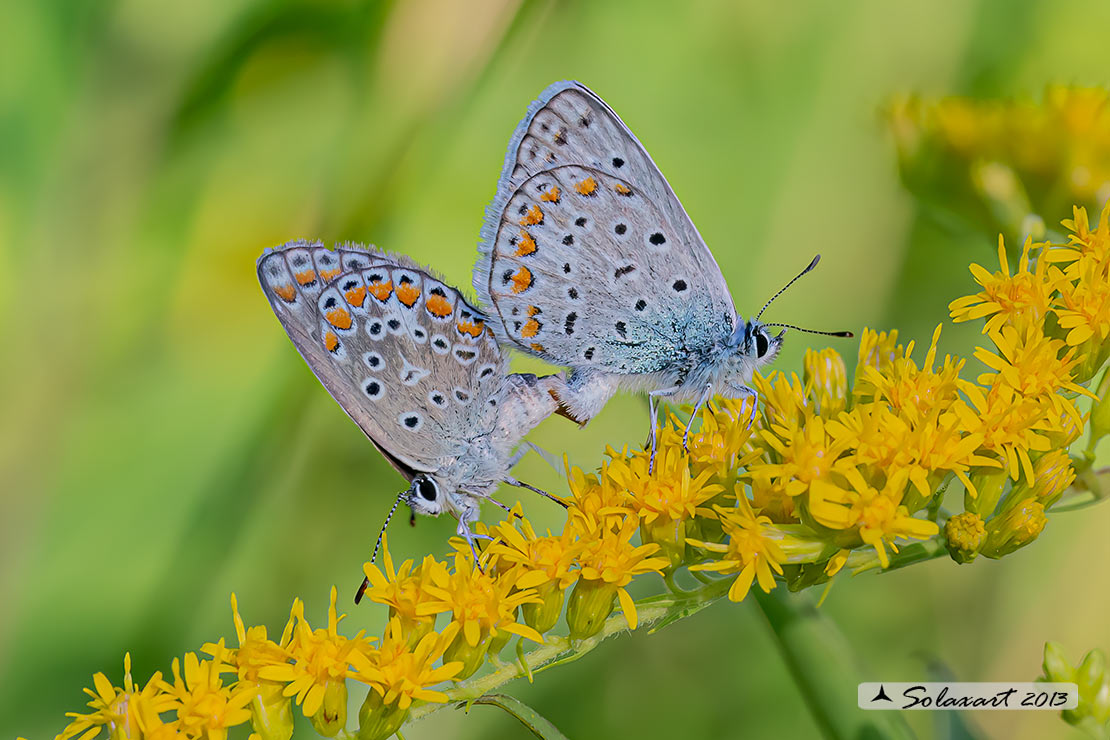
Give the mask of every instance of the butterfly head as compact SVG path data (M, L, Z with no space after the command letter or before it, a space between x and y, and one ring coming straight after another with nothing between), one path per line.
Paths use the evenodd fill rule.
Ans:
M721 379L725 385L738 393L751 382L752 373L759 368L774 361L780 350L784 339L785 330L773 335L765 325L755 319L741 323L734 332L729 342L728 352Z
M421 473L413 477L409 489L405 492L403 500L416 513L431 516L437 516L449 507L445 488L433 475Z

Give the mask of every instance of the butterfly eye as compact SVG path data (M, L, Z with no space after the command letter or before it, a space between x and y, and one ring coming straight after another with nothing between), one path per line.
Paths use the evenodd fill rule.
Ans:
M428 478L424 478L419 481L417 488L417 491L422 498L430 502L436 500L438 493L438 489L434 481Z
M762 357L766 354L769 348L769 341L766 335L761 331L756 334L756 342L757 356Z

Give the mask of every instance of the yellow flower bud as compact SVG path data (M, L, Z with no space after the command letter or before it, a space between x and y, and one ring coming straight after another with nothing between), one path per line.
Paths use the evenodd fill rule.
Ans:
M475 673L482 664L490 648L490 635L484 629L474 645L470 644L465 635L465 630L459 630L450 644L445 651L443 657L443 664L455 661L461 662L464 666L454 678L458 680L464 679Z
M585 639L598 633L602 628L606 619L613 611L617 588L614 584L605 581L579 580L574 587L569 598L566 618L569 629L569 634L572 639Z
M1075 479L1076 475L1070 458L1065 450L1057 449L1049 452L1039 458L1034 464L1034 480L1033 487L1034 495L1048 508L1056 502Z
M521 610L524 622L542 635L555 627L561 613L564 600L564 592L558 588L557 582L550 581L536 587L536 593L542 601L538 603L527 603L522 605Z
M817 352L807 349L803 361L803 381L808 395L815 402L818 413L826 418L833 418L846 408L847 396L847 376L845 364L841 356L830 348Z
M387 705L383 704L383 696L371 688L359 712L359 720L360 724L357 736L360 740L384 740L394 735L407 719L409 714L409 708L399 709L399 701Z
M325 686L323 700L319 710L311 718L312 724L319 734L328 737L333 737L345 729L347 717L347 688L345 678L328 679Z
M293 716L290 698L283 695L284 684L267 680L256 683L257 692L250 705L254 733L262 740L290 740L293 733Z
M1043 503L1031 499L1026 499L1001 515L987 522L987 538L981 550L982 555L992 558L998 558L1011 553L1035 540L1043 530L1047 523Z
M948 552L954 561L961 564L971 562L978 554L980 548L986 538L986 530L983 520L976 514L972 512L964 512L950 518L945 525L945 534Z

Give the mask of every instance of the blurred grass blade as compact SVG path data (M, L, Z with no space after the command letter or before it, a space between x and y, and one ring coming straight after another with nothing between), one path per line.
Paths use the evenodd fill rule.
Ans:
M823 736L835 740L846 740L858 738L882 738L911 739L915 736L900 715L892 712L865 712L857 707L857 684L867 679L860 676L857 657L844 637L832 621L818 611L811 600L799 594L789 594L780 589L768 594L754 588L751 593L766 619L789 670Z
M471 704L489 705L499 707L515 718L536 737L545 740L566 740L566 736L561 733L553 724L524 703L513 697L502 694L487 694L471 701L458 704L457 707L469 709Z

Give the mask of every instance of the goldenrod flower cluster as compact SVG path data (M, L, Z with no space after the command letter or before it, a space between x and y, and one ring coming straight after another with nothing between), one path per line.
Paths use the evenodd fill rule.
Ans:
M685 422L674 414L661 426L654 468L647 450L611 449L597 471L568 470L567 518L561 532L537 533L518 507L503 521L485 530L478 564L464 542L450 558L394 563L386 545L381 566L366 563L367 599L388 606L388 623L381 638L341 633L333 588L327 626L312 629L298 600L280 637L273 641L262 626L246 628L233 601L237 647L214 643L174 664L172 682L157 674L143 686L133 683L126 663L123 689L97 673L88 714L77 714L60 737L153 737L222 738L231 726L250 723L258 740L290 738L293 712L304 713L322 736L389 737L407 720L414 705L472 696L458 687L485 666L504 667L499 654L517 637L517 662L527 663L526 645L561 640L571 652L617 620L635 630L639 611L628 589L633 579L660 576L669 589L683 594L678 578L702 581L740 602L754 585L768 592L785 582L792 590L828 581L842 571L888 568L947 551L958 562L1005 555L1032 542L1046 526L1046 513L1065 493L1092 456L1070 457L1068 449L1086 427L1086 386L1110 355L1110 208L1093 229L1082 209L1076 209L1067 244L1026 243L1015 266L999 244L1000 270L971 266L980 291L950 304L954 321L985 320L983 345L974 352L987 370L972 380L961 358L938 353L939 326L921 360L891 332L864 331L851 380L842 356L831 350L806 352L801 375L780 372L754 380L760 400L715 400L695 419L685 446ZM354 733L347 733L348 690L359 685L365 696ZM906 543L926 540L934 546L925 556L899 555ZM1105 388L1090 419L1108 416ZM1092 441L1110 431L1092 423ZM963 511L948 512L954 499Z
M968 206L961 196L978 196L989 203L996 221L1019 221L1031 213L1058 213L1073 203L1095 207L1110 201L1110 90L1053 84L1046 89L1041 100L980 100L958 96L926 101L917 97L906 97L889 104L886 114L897 145L901 168L908 185L918 194L947 208Z

